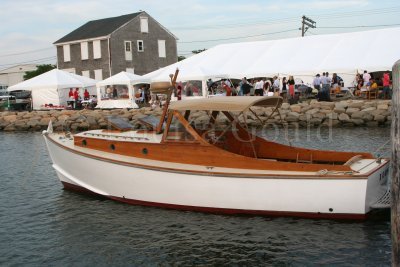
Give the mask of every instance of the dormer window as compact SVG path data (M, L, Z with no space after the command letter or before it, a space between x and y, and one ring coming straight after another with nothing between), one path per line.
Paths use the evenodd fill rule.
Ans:
M142 33L148 33L148 18L146 17L140 17L140 28Z
M158 47L159 57L162 58L166 58L166 49L165 40L158 40Z

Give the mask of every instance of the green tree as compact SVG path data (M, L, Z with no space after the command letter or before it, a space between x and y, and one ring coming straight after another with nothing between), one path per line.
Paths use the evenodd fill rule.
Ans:
M51 64L45 64L41 65L37 65L37 69L33 71L27 71L23 77L24 80L27 80L44 73L56 68L56 66Z
M178 61L182 61L183 60L187 58L184 56L178 56Z
M197 54L202 52L206 50L205 47L204 49L194 50L192 52L193 54Z

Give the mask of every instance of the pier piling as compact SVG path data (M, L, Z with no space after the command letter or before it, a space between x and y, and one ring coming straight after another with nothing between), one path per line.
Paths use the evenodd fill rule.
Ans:
M391 128L392 150L392 159L391 163L392 173L392 177L391 192L392 196L391 211L391 225L392 247L392 266L400 266L400 246L399 242L400 238L400 200L399 202L400 189L399 185L400 181L400 94L399 90L400 76L400 59L394 65L392 71L393 90L392 103L392 121Z

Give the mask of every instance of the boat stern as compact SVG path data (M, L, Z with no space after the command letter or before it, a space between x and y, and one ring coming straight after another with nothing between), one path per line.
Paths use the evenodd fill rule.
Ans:
M375 162L376 167L369 173L367 185L366 196L366 212L370 212L371 210L380 209L385 209L390 208L390 188L389 184L390 162L388 159L376 159Z

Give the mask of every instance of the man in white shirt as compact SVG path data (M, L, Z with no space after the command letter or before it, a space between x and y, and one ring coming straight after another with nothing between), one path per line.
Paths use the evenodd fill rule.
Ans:
M363 86L367 86L368 85L371 78L371 75L366 71L368 70L364 70L363 78L364 84L363 82Z
M264 81L261 79L257 79L259 80L255 83L254 90L255 88L254 94L257 96L263 96L264 93L263 90Z
M274 76L273 79L274 79L273 86L274 92L279 92L280 90L280 82L277 76Z
M320 74L317 74L313 81L313 87L319 91L321 87L321 81Z
M330 79L329 74L327 71L326 73L324 72L321 78L321 80L322 88L320 92L319 101L330 101L330 91L331 77Z
M330 90L330 86L332 82L332 80L329 76L329 74L330 73L326 72L326 79L328 86L329 84L329 88Z

